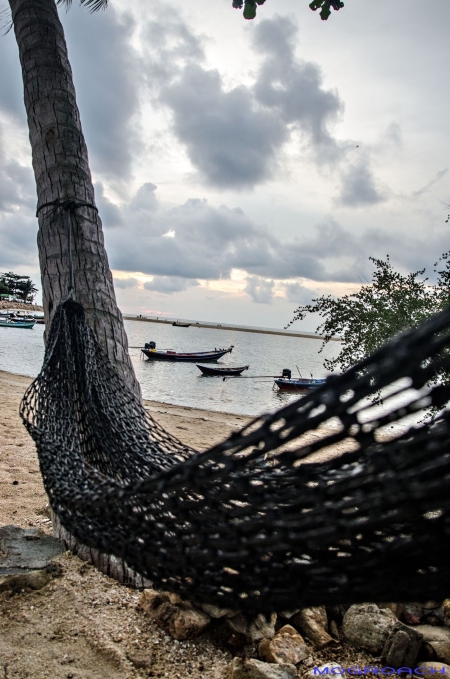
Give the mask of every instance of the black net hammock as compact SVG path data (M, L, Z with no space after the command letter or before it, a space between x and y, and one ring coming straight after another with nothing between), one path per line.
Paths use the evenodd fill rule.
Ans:
M174 591L193 600L246 611L281 611L303 606L369 601L404 601L438 599L447 594L450 580L450 450L449 411L444 409L435 420L421 421L420 411L431 404L440 409L450 398L450 387L437 377L450 368L450 310L441 313L420 327L399 336L345 374L328 376L325 385L274 413L261 416L208 451L200 454L165 431L145 410L120 377L95 338L79 304L70 299L57 308L49 333L43 368L25 394L20 415L36 444L45 487L52 507L65 527L83 544L124 559L130 567L152 581L156 588ZM367 399L382 389L391 393L381 411ZM398 424L413 415L417 421L407 429Z

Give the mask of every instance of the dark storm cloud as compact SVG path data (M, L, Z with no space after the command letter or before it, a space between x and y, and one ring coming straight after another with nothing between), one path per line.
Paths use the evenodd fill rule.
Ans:
M250 276L246 278L246 286L243 291L250 295L252 299L255 303L261 303L268 304L272 303L275 284L273 280L266 280L256 276Z
M140 187L130 203L130 209L135 212L141 210L148 211L148 210L152 211L157 209L157 201L155 193L157 186L151 182L147 182Z
M205 177L209 183L222 188L246 188L267 179L271 175L275 162L276 152L288 137L287 128L278 117L268 110L257 110L251 92L244 86L225 92L221 75L216 71L207 71L196 65L186 67L180 80L161 92L161 101L169 105L173 111L174 131L186 147L191 162Z
M59 13L64 25L82 123L88 147L91 166L94 171L110 178L125 179L129 177L133 155L142 149L137 126L133 122L133 116L139 112L138 92L141 82L139 76L141 68L140 58L130 42L135 28L134 20L128 15L119 15L111 4L107 11L91 14L85 8L74 5L67 14L61 7Z
M64 27L83 129L89 151L89 157L92 170L111 179L121 180L129 178L133 156L143 150L135 118L140 109L138 93L143 81L140 75L142 68L141 58L133 47L130 40L135 28L134 20L129 16L119 15L112 5L104 12L92 14L84 8L73 5L68 13L61 6L58 11ZM0 76L0 112L12 117L25 131L26 125L21 68L13 31L1 37L0 50L1 61Z
M5 212L16 213L18 209L22 207L27 208L35 212L36 204L36 192L33 174L31 167L21 164L7 152L5 143L8 131L8 127L0 123L0 213Z
M325 258L339 257L358 254L359 250L353 236L348 232L332 217L328 217L320 222L315 229L315 235L306 241L297 238L292 241L306 255L317 257L319 253ZM298 253L296 247L296 255Z
M33 175L31 168L19 164L16 160L6 157L4 151L2 143L2 129L0 128L0 264L0 270L12 268L17 265L27 264L36 266L37 256L36 236L37 230L37 222L35 218L36 198Z
M256 24L253 36L253 45L261 60L254 85L226 89L222 75L216 70L207 70L202 63L204 58L201 42L178 17L170 16L166 27L160 20L149 23L149 31L161 53L147 56L147 78L161 85L158 101L171 109L173 129L179 141L184 145L191 163L199 172L202 180L218 188L235 190L252 188L274 176L283 146L293 139L292 133L296 131L307 141L319 165L326 163L335 167L341 177L342 189L338 200L349 208L374 205L387 199L378 186L370 166L370 154L374 149L367 149L364 158L355 164L347 166L347 156L355 146L354 141L338 141L331 132L331 126L343 112L345 106L336 91L324 88L321 70L318 64L301 60L296 54L298 39L297 26L287 18L279 16ZM401 129L394 122L388 129L383 140L383 146L401 146Z
M109 228L121 225L123 224L121 214L119 208L104 195L104 186L100 181L94 184L96 204L101 215L103 228Z
M240 209L231 209L227 206L213 207L204 200L192 199L176 208L165 210L152 202L149 208L137 210L131 207L135 202L135 197L129 205L121 207L121 219L125 226L109 230L105 234L111 265L115 270L128 271L140 271L149 275L193 279L215 280L229 277L232 269L241 269L254 276L267 279L281 279L303 277L319 280L332 280L334 274L325 267L324 262L344 256L358 254L358 247L336 222L329 221L322 224L314 237L307 240L293 239L289 241L282 241L271 233L266 227L255 223ZM351 269L347 276L353 276ZM137 195L141 195L142 186Z
M15 213L17 209L23 206L28 208L34 213L36 206L36 196L31 168L21 165L15 160L8 160L5 162L0 162L0 211L5 212Z
M329 131L327 125L335 120L343 109L343 104L336 91L324 90L320 68L316 63L302 61L295 56L295 47L298 42L296 26L287 18L279 16L273 19L260 22L255 30L254 43L256 49L264 58L254 89L254 95L259 103L276 112L287 124L296 125L309 139L322 160L337 160L343 153Z
M254 48L261 59L254 86L239 86L227 91L221 73L204 67L203 38L192 31L186 21L173 8L157 3L138 26L128 14L118 14L111 5L107 12L91 15L85 8L73 7L67 14L60 10L65 29L79 106L93 171L114 188L130 178L133 160L145 154L140 126L141 102L139 98L146 83L153 102L171 109L173 130L185 148L192 164L207 183L223 189L248 189L274 176L283 146L291 139L292 131L299 131L312 149L318 162L341 162L347 153L349 143L336 141L329 128L342 111L343 105L336 91L324 89L320 68L317 64L300 60L294 52L298 43L297 28L288 18L279 16L256 25L253 35ZM350 169L344 176L341 200L348 206L373 204L382 198L367 167L365 176L356 178ZM21 111L21 81L17 50L11 34L6 52L11 63L18 62L11 71L14 79L2 71L10 114ZM117 225L117 214L104 200L105 224ZM134 48L132 38L139 35L141 53ZM394 125L391 136L398 133Z
M386 200L386 196L379 188L368 161L364 159L352 165L345 171L341 175L342 186L338 200L342 205L349 207L367 207L377 204Z
M192 199L176 208L165 210L158 205L154 190L150 190L154 200L148 209L135 210L126 205L121 208L123 226L106 231L105 238L112 268L123 271L139 271L157 278L148 285L165 293L175 284L168 279L177 280L176 287L191 279L217 280L229 278L233 269L241 269L251 278L247 292L255 298L267 299L271 289L266 286L267 281L306 278L317 281L362 282L371 275L372 267L368 255L383 258L389 253L394 265L411 270L432 264L440 254L445 238L444 228L426 237L419 237L373 228L358 234L350 233L331 217L317 225L307 237L282 240L266 227L254 222L240 209L231 209L227 206L213 207L204 200ZM302 292L301 287L286 288L288 296L299 296Z
M9 270L13 270L18 266L26 265L37 268L38 255L36 239L37 239L37 220L32 215L27 216L22 212L18 214L6 213L0 211L0 271Z
M398 267L406 271L417 271L426 267L426 274L432 281L434 277L434 264L441 254L449 250L447 229L425 229L417 234L412 234L407 231L387 231L383 229L372 228L365 230L364 235L359 238L360 249L359 254L355 256L355 269L368 278L373 269L373 264L367 260L368 255L383 259L389 254L394 267Z
M170 294L185 291L189 288L199 286L199 282L196 280L188 279L177 277L173 277L155 276L152 281L144 283L144 289L160 292L166 294Z
M153 9L154 13L141 28L141 41L144 54L145 68L142 74L146 80L149 87L155 90L173 80L181 71L187 63L200 63L205 58L201 38L193 33L177 11L171 6L155 5Z
M298 282L284 284L287 301L300 304L306 304L310 303L313 298L317 296L317 292L306 287Z
M1 63L0 74L0 110L12 117L20 124L26 126L26 116L23 98L23 91L22 76L18 50L13 31L11 31L6 35L0 35L0 59Z
M83 8L73 6L69 12L59 9L64 24L82 121L93 171L112 187L130 178L133 160L142 158L145 150L139 125L141 109L140 97L144 82L150 89L152 101L171 109L173 129L178 139L184 146L193 165L207 183L223 189L249 189L274 176L282 148L292 137L292 131L299 131L308 142L318 162L339 162L345 159L349 143L336 141L329 128L342 111L343 105L336 91L324 88L320 69L317 64L300 60L294 52L298 44L297 28L289 18L278 16L255 25L253 36L254 48L261 59L254 86L240 86L227 91L221 73L204 68L203 37L196 34L175 9L157 2L152 8L152 13L137 25L129 15L118 14L112 5L107 12L92 15ZM7 68L0 71L0 111L19 117L23 129L25 121L19 60L13 34L9 34L0 49ZM383 199L367 163L361 174L356 167L343 172L341 200L348 207L373 205ZM118 217L111 205L100 197L106 225L117 225ZM399 128L393 124L388 132L394 144L399 138ZM138 34L141 53L133 47L132 40Z
M183 55L187 62L184 67L166 59L161 67L168 83L161 89L159 101L172 109L174 132L185 147L191 162L209 184L222 188L242 189L255 186L273 176L280 149L289 139L293 129L299 129L310 142L319 160L335 161L341 157L344 151L332 137L327 127L343 109L337 93L323 89L320 68L315 64L297 59L294 52L297 29L289 19L277 17L260 23L255 30L254 39L255 48L263 58L254 87L240 86L227 91L219 71L206 69L201 65L202 51L192 43L192 56L188 58L186 49ZM156 61L152 61L149 69L153 73Z
M238 234L249 224L249 220L244 216L237 214L225 207L211 208L204 200L189 200L185 204L170 210L141 210L137 212L124 208L123 217L126 228L112 230L106 235L113 268L126 271L141 271L152 275L173 276L194 279L198 278L215 279L222 276L228 277L230 273L230 266L226 260L229 244L238 238ZM174 237L167 236L173 232Z

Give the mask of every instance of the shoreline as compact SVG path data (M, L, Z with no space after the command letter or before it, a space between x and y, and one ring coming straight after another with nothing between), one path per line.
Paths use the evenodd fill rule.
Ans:
M176 405L158 401L143 399L144 408L165 428L172 434L199 451L206 450L256 418L256 416L204 409L193 406ZM30 376L0 370L0 424L9 430L9 423L5 424L4 416L10 421L15 434L19 434L19 440L23 435L30 444L34 446L21 422L18 412L20 402L26 389L35 378ZM0 524L2 523L0 507Z
M0 430L1 434L0 459L0 483L2 487L2 501L0 505L0 525L14 524L22 528L37 528L49 532L51 528L48 512L48 501L43 484L35 445L22 422L19 413L19 406L25 392L33 378L0 370ZM202 409L190 406L173 405L144 399L144 408L164 429L184 443L201 453L220 443L256 419L256 417ZM308 462L324 462L349 450L344 440L337 444L317 451L304 460ZM329 425L310 432L306 436L303 443L316 441L331 431Z
M257 419L258 415L251 415L243 413L237 413L230 411L215 410L193 406L188 406L175 404L163 401L159 401L143 398L142 400L145 408L152 411L158 412L158 407L164 407L170 409L177 409L190 412L196 412L213 415L222 415L231 418L235 418L241 420L252 421L253 419ZM22 378L27 381L27 387L36 377L36 376L4 370L0 368L0 388L6 375L12 378Z
M183 323L189 323L191 327L224 330L229 330L239 332L244 332L283 336L319 340L324 340L325 336L312 333L288 331L267 328L248 327L229 324L223 324L204 322L188 321L173 318L169 319L142 317L127 314L123 314L123 319L126 320L171 325L176 321ZM342 338L334 337L329 341L341 341Z

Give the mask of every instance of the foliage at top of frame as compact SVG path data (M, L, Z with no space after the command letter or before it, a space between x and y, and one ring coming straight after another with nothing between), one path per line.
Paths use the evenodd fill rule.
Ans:
M322 20L327 20L329 17L333 8L336 11L344 7L344 3L340 0L312 0L309 6L312 11L320 10L320 16ZM263 5L266 0L232 0L232 6L236 9L243 9L243 15L245 19L250 20L254 19L256 17L257 5ZM102 0L86 0L89 2L102 2Z

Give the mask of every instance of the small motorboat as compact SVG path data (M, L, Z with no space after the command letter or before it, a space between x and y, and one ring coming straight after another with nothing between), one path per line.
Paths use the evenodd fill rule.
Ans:
M275 379L275 383L280 390L287 391L287 390L294 391L303 391L317 388L325 384L326 380L322 378L315 379L311 375L311 378L303 378L300 374L298 378L292 379L292 374L290 369L283 369L281 378Z
M177 327L190 327L191 324L189 323L182 323L178 321L172 323L172 326Z
M183 352L177 352L170 350L156 350L156 342L145 343L145 347L141 349L142 353L150 360L182 361L197 362L205 362L216 361L227 353L232 353L233 345L228 348L210 350L212 351L191 353Z
M227 367L229 366L221 367L215 367L205 366L197 364L197 366L200 370L205 376L236 376L240 375L243 371L248 370L249 366L237 367Z
M25 320L18 320L9 318L7 319L0 319L0 327L8 327L25 328L32 329L37 321L33 320L31 321Z
M275 383L280 390L301 391L314 389L319 387L326 383L326 379L303 378L293 379L281 378L275 379Z

